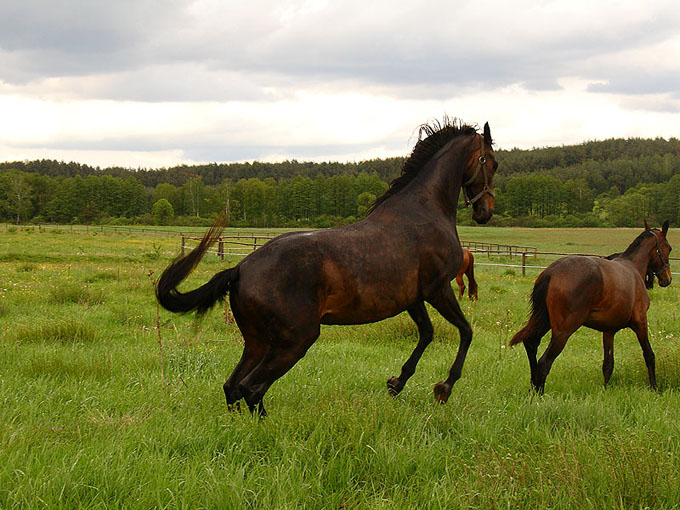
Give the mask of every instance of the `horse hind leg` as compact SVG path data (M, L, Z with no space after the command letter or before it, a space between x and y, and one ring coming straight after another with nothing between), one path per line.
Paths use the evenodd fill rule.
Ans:
M409 314L416 324L418 328L419 338L417 345L409 358L402 367L401 373L399 377L391 377L387 382L388 391L393 397L400 393L408 380L415 372L416 367L426 347L431 343L433 336L433 327L428 315L426 308L423 302L421 302L407 310Z
M468 295L469 299L474 300L478 300L478 286L474 274L474 258L472 254L470 254L470 261L468 267L465 272L468 279L469 288L468 291Z
M554 361L564 348L569 337L580 327L581 323L576 324L564 329L553 327L551 339L549 344L545 351L537 362L536 373L536 380L534 383L535 390L540 394L544 393L545 382Z
M239 410L239 402L243 397L239 388L239 383L262 359L267 350L267 346L261 343L257 336L253 336L249 335L244 337L244 349L241 357L231 374L223 386L227 404L229 410Z
M511 341L511 345L522 342L526 352L530 366L531 382L533 388L537 390L538 382L537 353L541 340L550 328L548 324L543 323L534 316L532 316L526 326L515 335Z
M263 397L273 383L291 369L306 353L308 349L318 337L320 333L318 324L313 332L292 337L293 333L276 335L277 341L271 345L257 365L238 383L238 390L243 397L252 413L257 412L262 417L267 416L263 404Z
M478 287L477 283L474 279L469 279L469 283L468 296L470 300L474 301L478 300Z

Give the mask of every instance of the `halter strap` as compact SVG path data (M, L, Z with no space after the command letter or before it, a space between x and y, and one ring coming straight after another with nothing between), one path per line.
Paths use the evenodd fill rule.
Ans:
M483 135L480 135L480 155L478 159L479 164L476 168L473 174L462 186L466 207L472 205L480 199L483 195L489 193L492 197L496 197L494 191L489 187L488 178L488 174L486 166L487 159L486 158L486 149ZM484 185L481 191L470 200L466 187L473 183L476 179L480 171L482 171L484 179Z
M670 264L668 260L664 261L661 253L660 244L659 240L656 234L652 231L654 237L656 242L656 256L660 261L662 267L656 271L652 270L657 278L665 271L670 268Z

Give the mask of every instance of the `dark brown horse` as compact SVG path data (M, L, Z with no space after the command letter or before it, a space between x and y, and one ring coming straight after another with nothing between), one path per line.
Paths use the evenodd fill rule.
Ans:
M471 251L466 248L462 248L463 261L456 277L456 281L459 288L459 299L462 299L466 288L463 278L463 274L467 276L469 285L468 294L469 299L474 300L478 300L478 286L474 276L474 257Z
M243 398L251 410L265 414L262 402L265 392L302 357L319 336L321 324L355 324L375 322L407 311L416 323L420 336L417 346L397 377L389 378L388 389L394 395L401 391L433 335L433 328L425 306L427 301L460 331L459 350L447 379L435 385L435 398L442 403L448 399L454 382L459 378L472 336L471 328L461 311L450 284L461 264L462 254L456 228L456 213L461 187L468 203L473 204L473 218L479 223L486 223L493 215L494 197L492 178L497 167L488 122L480 135L473 127L446 120L443 124L421 126L419 138L399 177L393 181L385 194L378 198L367 217L352 225L306 233L290 233L279 236L243 259L234 267L218 273L206 284L184 294L176 288L186 278L222 230L218 225L208 231L197 248L184 257L177 258L164 272L157 283L156 294L161 305L172 312L206 311L229 292L231 309L245 341L243 355L223 387L229 408Z
M556 261L543 271L536 280L531 296L532 314L526 326L511 339L510 346L523 342L529 359L532 386L539 394L543 392L546 378L556 357L561 353L569 337L583 325L603 333L604 362L602 368L606 387L613 370L613 337L620 329L629 328L633 330L640 344L648 371L650 387L656 388L655 357L648 339L647 311L650 303L645 280L648 272L652 272L658 279L660 287L670 286L672 278L668 261L671 248L666 239L669 224L666 220L661 231L649 228L645 221L645 231L637 237L623 253L605 258L582 256L567 256ZM541 357L537 362L537 350L542 338L548 330L552 330L551 341Z

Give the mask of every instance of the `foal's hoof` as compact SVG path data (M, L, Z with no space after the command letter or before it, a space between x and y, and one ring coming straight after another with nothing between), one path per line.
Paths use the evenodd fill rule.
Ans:
M434 387L434 393L436 401L442 404L446 403L449 397L451 392L451 388L447 384L443 382L438 382Z
M388 392L392 397L396 396L400 393L403 388L403 385L400 380L396 377L390 377L387 382L387 386Z

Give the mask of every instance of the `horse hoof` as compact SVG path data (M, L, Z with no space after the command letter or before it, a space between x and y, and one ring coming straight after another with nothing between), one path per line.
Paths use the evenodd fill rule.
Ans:
M388 392L393 397L399 394L403 388L403 386L397 377L390 377L387 382L387 386Z
M227 408L228 412L232 413L241 411L241 408L240 401L236 401L236 402L227 404Z
M438 382L434 387L434 393L436 401L442 404L446 403L450 395L451 391L444 382Z

